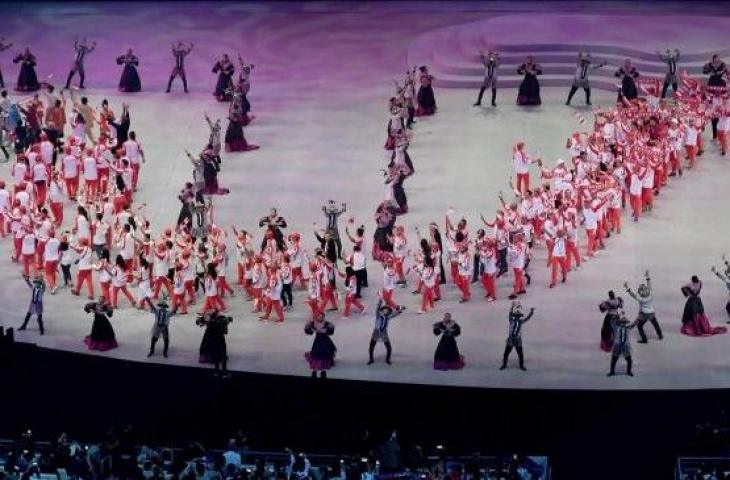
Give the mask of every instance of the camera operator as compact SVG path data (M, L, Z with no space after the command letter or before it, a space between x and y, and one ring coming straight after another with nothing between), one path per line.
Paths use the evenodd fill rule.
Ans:
M337 221L340 215L346 212L346 204L343 202L339 207L336 205L334 200L328 200L327 204L321 206L327 221L325 232L327 234L332 238L336 246L337 258L342 260L342 244L340 238Z
M225 336L228 332L228 326L233 320L231 317L220 315L217 310L211 310L200 315L196 320L196 324L201 327L205 327L205 331L200 346L200 363L213 363L215 368L216 373L227 377L227 352Z

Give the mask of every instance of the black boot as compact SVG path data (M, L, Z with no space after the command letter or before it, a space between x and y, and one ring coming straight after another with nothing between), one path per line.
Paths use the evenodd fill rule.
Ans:
M155 346L158 339L157 337L153 337L151 340L149 353L148 354L147 356L148 358L154 355L155 351Z
M374 363L374 350L376 343L375 341L371 340L369 346L369 360L367 364L368 365L370 365Z
M510 352L511 352L512 348L511 346L506 346L504 352L503 357L503 361L500 370L503 370L507 368L507 364Z
M189 93L188 90L187 81L185 76L183 74L182 78L184 89L184 93Z
M389 365L391 365L392 348L390 342L385 342L386 352L386 363Z
M662 90L661 97L663 100L666 96L666 93L668 89L669 83L665 82L664 82Z
M325 371L321 371L320 374L320 378L322 379L326 379L327 377L327 372Z
M481 106L482 99L486 88L485 87L481 87L479 92L477 101L472 105L474 106Z
M572 86L569 92L569 94L566 102L565 105L570 105L570 103L573 97L577 90L577 88L576 86Z
M72 72L71 70L68 75L67 80L65 87L65 89L69 89L72 78L74 74L73 70Z
M40 332L40 335L44 335L44 326L43 321L42 314L38 314L37 316L37 320Z
M4 155L6 160L10 159L9 158L9 153L4 145L0 145L0 149L1 149Z
M168 83L167 88L165 93L170 93L171 89L171 85L173 81L173 76L170 76Z
M607 376L614 376L615 374L615 368L618 360L618 356L612 354L610 366L610 371Z
M498 106L496 104L497 89L494 86L492 89L492 94L491 105L494 107Z
M585 91L586 105L590 106L591 104L592 106L590 98L591 96L591 89L589 88L585 88L584 91Z
M31 314L32 313L28 312L25 317L24 321L20 328L17 330L22 331L26 330L28 322L29 322L31 315Z
M517 346L516 349L518 355L519 363L519 367L522 371L526 371L526 369L524 365L524 359L523 350L521 346Z
M168 357L169 343L169 338L163 338L164 347L163 350L163 357L167 358Z
M85 89L84 83L85 79L85 74L83 73L79 73L80 79L79 84L79 88L81 89Z
M632 376L633 377L632 369L633 361L631 356L627 356L626 359L627 366L626 373L628 376Z

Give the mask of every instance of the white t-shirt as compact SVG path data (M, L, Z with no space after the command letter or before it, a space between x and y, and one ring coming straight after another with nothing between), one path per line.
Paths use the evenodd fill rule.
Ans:
M83 169L84 179L87 180L93 181L98 179L97 163L95 157L88 156L83 158Z
M52 238L49 238L45 245L44 254L44 261L49 262L54 262L59 260L59 253L60 241L56 237Z
M63 158L62 162L64 177L67 178L74 178L78 176L78 166L79 168L78 160L75 156L71 155L67 155Z

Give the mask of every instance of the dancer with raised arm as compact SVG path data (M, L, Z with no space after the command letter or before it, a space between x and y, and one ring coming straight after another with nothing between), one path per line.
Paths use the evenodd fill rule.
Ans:
M635 294L625 281L624 286L627 294L639 303L639 313L637 318L638 322L637 327L641 339L638 343L647 343L647 338L644 329L645 322L650 322L655 330L659 340L663 339L662 331L656 317L652 294L652 290L651 281L648 269L645 273L645 282L638 287Z
M437 370L455 370L462 369L465 365L464 358L459 351L456 339L461 333L461 328L453 319L450 313L444 313L442 321L436 322L433 326L433 331L434 335L441 336L434 355L434 359L433 368Z
M623 65L615 72L614 76L621 79L621 86L619 89L618 98L619 102L622 98L626 100L635 100L638 96L638 91L635 80L639 77L639 73L633 65L630 59L626 59Z
M14 44L10 42L6 43L6 37L2 36L0 36L0 52L4 51L11 47ZM0 72L0 88L3 89L5 88L4 80L1 69Z
M608 299L599 304L599 310L605 314L600 334L600 348L607 352L611 351L614 341L612 323L619 315L623 308L623 300L621 297L617 297L613 291L608 291Z
M480 52L480 57L485 69L483 82L479 92L477 101L474 104L474 106L481 106L483 95L487 88L491 88L491 106L496 107L497 85L497 72L500 61L500 55L490 50L486 55L482 52Z
M519 363L519 368L525 372L524 357L522 345L522 328L532 317L536 308L531 308L526 316L522 311L521 302L513 301L511 305L508 318L509 322L509 330L503 357L503 361L500 370L506 369L509 357L514 347L517 352Z
M379 298L376 308L375 317L375 322L369 346L369 359L367 365L374 364L374 350L376 345L380 340L384 343L386 350L386 363L391 366L392 348L388 333L389 322L403 311L398 309L394 310L388 305L383 303L383 299Z
M724 265L724 273L722 273L717 269L713 266L711 270L725 285L730 294L730 263L724 254L722 258ZM725 309L730 317L730 299L728 299ZM726 323L730 323L730 319L729 321Z
M602 63L597 65L592 65L592 59L590 53L581 51L578 55L576 70L573 81L566 103L569 106L572 99L578 88L582 88L585 93L585 97L586 105L591 106L591 89L589 81L589 75L590 71L603 67L606 63Z
M20 69L15 90L22 92L34 92L40 90L40 86L35 69L36 65L36 57L31 52L28 46L24 50L13 58L13 63L20 63Z
M680 56L680 51L675 48L672 52L669 48L663 53L658 51L656 52L659 59L667 65L667 71L664 80L662 89L661 98L665 98L669 86L671 86L676 96L676 94L678 87L678 77L677 73L678 63Z
M95 41L89 44L84 36L80 42L77 38L74 42L74 46L75 56L70 69L65 87L67 89L69 89L71 85L71 81L74 75L78 73L79 77L79 88L84 90L85 72L85 63L86 56L94 50L97 44Z
M626 374L633 377L632 367L633 365L630 341L630 330L637 326L639 322L638 318L635 322L630 324L626 317L622 309L611 321L611 326L613 330L613 336L614 340L611 352L610 372L606 375L610 377L615 375L615 370L619 357L623 356L626 362Z
M195 44L191 43L186 46L183 42L179 42L172 45L172 53L175 59L175 64L170 75L166 91L166 93L170 93L173 80L179 76L181 79L183 84L184 92L189 94L188 87L184 64L185 57L192 51Z
M309 321L305 326L305 334L315 336L311 349L305 355L311 370L311 374L312 378L316 378L319 371L322 379L327 378L326 371L332 368L335 364L336 347L330 337L334 334L335 328L334 324L325 320L325 314L319 311L314 320Z
M533 56L529 55L523 64L518 67L517 73L525 76L519 87L517 101L517 105L526 106L535 106L541 104L540 87L537 76L542 74L541 66L535 62Z

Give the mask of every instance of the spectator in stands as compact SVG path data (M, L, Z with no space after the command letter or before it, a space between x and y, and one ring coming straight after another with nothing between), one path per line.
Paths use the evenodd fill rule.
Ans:
M228 442L228 448L223 454L225 461L225 469L230 465L234 466L236 471L240 470L242 464L242 460L241 455L238 451L236 440L235 438L231 438Z

